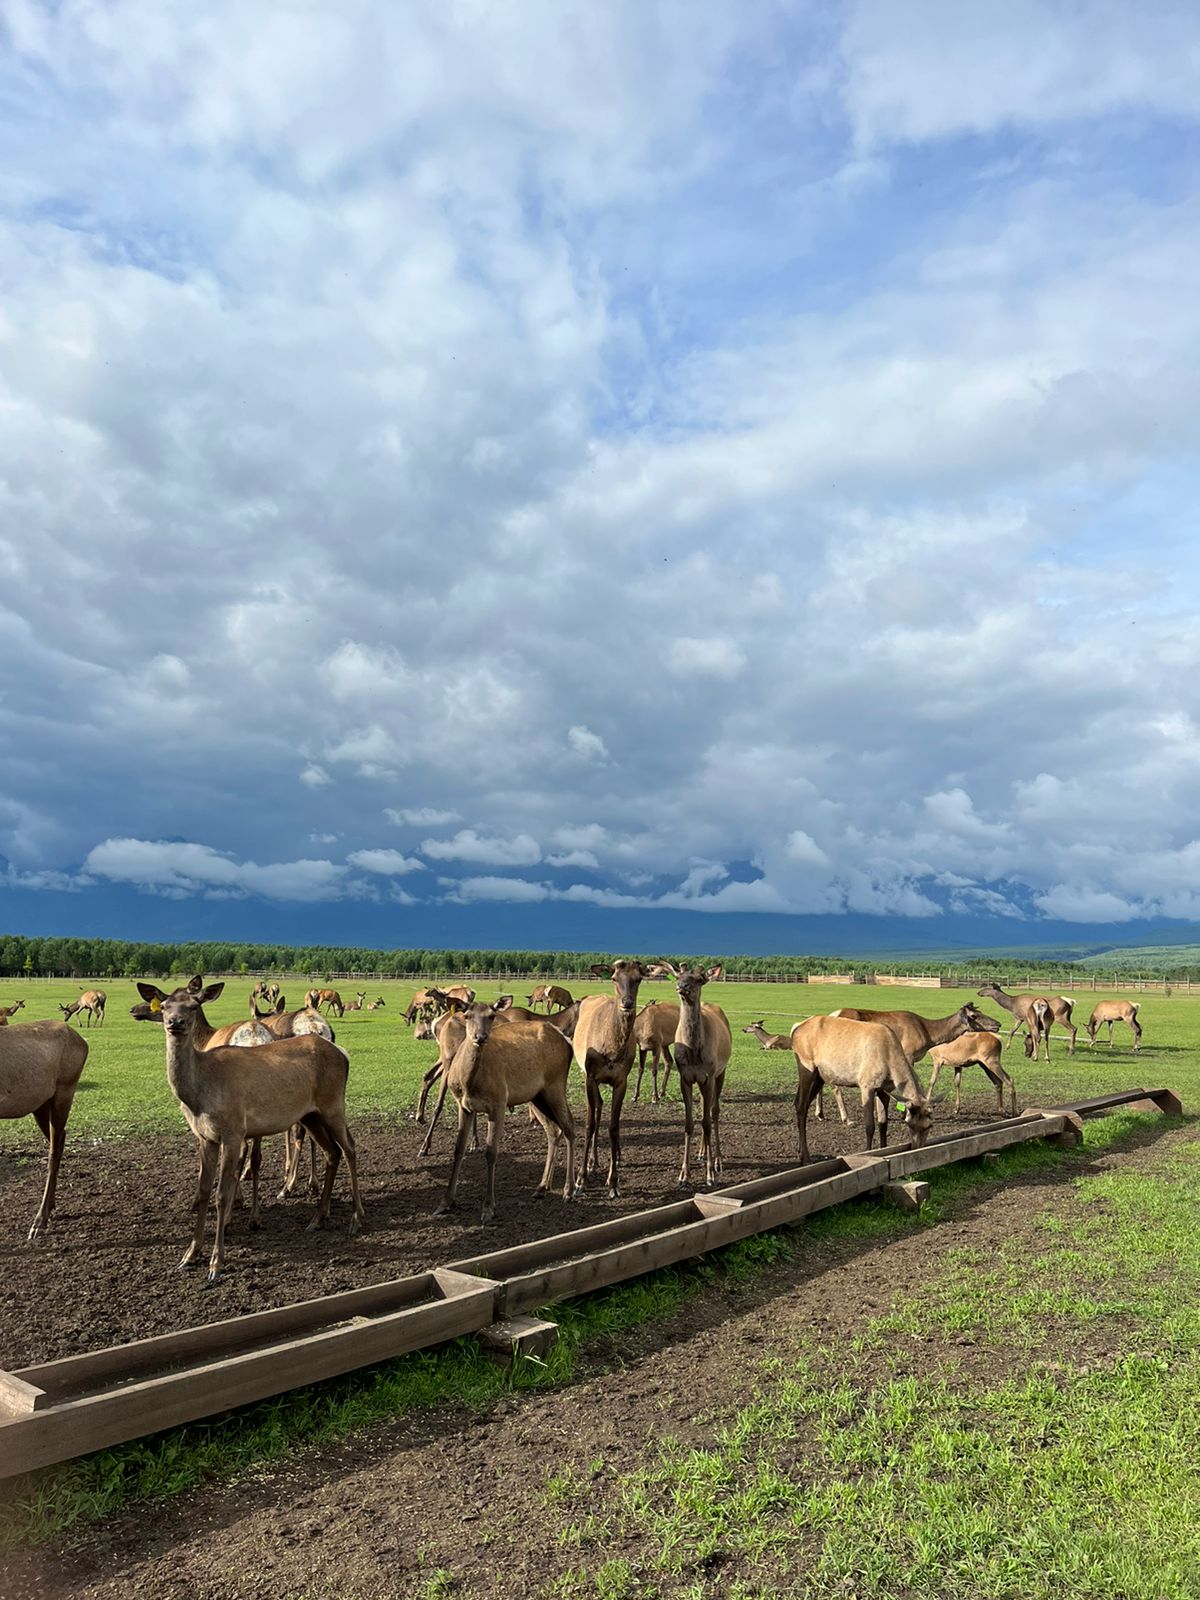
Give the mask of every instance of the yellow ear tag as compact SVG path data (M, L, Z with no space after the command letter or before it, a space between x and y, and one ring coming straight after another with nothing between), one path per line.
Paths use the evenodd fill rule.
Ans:
M161 1001L155 996L150 1003L150 1008L153 1013L158 1013L161 1009Z

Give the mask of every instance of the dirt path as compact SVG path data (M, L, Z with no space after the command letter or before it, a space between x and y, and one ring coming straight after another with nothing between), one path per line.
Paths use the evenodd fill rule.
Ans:
M608 1556L635 1555L638 1536L613 1526L600 1551L574 1552L559 1543L571 1520L546 1501L546 1478L569 1469L594 1485L597 1510L603 1512L608 1479L669 1433L686 1443L711 1440L714 1420L749 1400L766 1357L796 1355L806 1341L846 1333L889 1306L896 1290L920 1282L932 1253L967 1245L985 1254L1032 1228L1047 1203L1066 1216L1080 1206L1071 1180L1082 1173L1142 1166L1160 1161L1177 1139L1195 1139L1195 1131L1151 1129L1119 1151L1003 1184L984 1182L961 1196L938 1225L881 1240L810 1244L794 1259L738 1285L707 1290L675 1317L637 1330L611 1348L590 1347L588 1372L567 1390L510 1394L483 1416L458 1409L404 1417L230 1486L213 1486L148 1512L143 1507L81 1534L71 1547L19 1557L0 1578L4 1600L137 1596L141 1599L381 1600L398 1596L526 1597L549 1594L552 1580L582 1558L593 1568ZM929 1349L929 1360L966 1358L970 1351ZM441 1568L453 1574L453 1587L439 1588L432 1576Z

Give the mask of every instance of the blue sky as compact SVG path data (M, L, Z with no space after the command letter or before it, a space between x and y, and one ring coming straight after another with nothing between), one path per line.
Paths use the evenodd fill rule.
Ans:
M1197 571L1200 18L1186 5L658 2L164 7L9 0L0 30L0 923L18 930L217 931L386 943L494 941L748 949L1128 935L1196 918L1200 900Z

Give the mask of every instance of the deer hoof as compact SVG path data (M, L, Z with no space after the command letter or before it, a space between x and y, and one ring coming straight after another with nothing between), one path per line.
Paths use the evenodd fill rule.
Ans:
M310 1233L320 1231L324 1228L325 1217L317 1216L307 1226L305 1231Z
M352 1216L346 1231L349 1236L354 1236L358 1234L362 1225L360 1218L356 1216Z
M435 1209L432 1215L437 1216L445 1216L450 1214L455 1209L453 1203L447 1202L443 1202Z
M214 1268L209 1271L204 1285L205 1289L213 1287L221 1279L222 1273L220 1268Z
M188 1272L196 1269L198 1265L197 1259L185 1255L178 1264L177 1270L181 1272Z

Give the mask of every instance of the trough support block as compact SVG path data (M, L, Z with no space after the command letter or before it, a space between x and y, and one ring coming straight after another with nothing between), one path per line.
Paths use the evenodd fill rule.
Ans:
M928 1182L917 1180L884 1183L881 1188L880 1193L887 1202L903 1210L917 1213L928 1198L930 1186Z
M511 1366L518 1354L541 1359L557 1344L559 1336L558 1324L527 1315L515 1315L493 1324L479 1333L478 1337L484 1354L499 1365Z
M979 1157L981 1165L985 1168L995 1168L999 1166L1000 1158L996 1152L985 1152Z
M1119 1109L1139 1113L1160 1112L1165 1115L1182 1116L1182 1105L1179 1096L1172 1091L1163 1089L1152 1093L1143 1098L1127 1104Z

